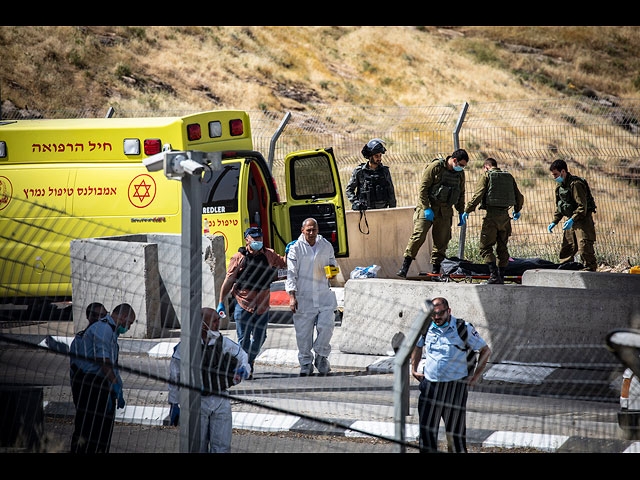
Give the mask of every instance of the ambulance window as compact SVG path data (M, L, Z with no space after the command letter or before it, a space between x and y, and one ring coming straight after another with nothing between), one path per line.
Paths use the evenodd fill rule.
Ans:
M238 191L240 167L240 162L223 164L222 169L217 171L213 171L210 176L207 171L203 179L203 214L209 214L233 212L238 212Z
M332 171L329 158L324 155L302 157L293 159L291 163L292 175L292 196L297 199L316 197L332 197L336 195Z

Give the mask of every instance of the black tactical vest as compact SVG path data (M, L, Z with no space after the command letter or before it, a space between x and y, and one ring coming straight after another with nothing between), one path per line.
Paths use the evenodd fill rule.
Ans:
M596 211L596 205L589 186L585 179L573 175L571 175L556 188L556 200L559 212L564 216L571 217L578 205L573 196L571 189L572 184L576 181L581 182L585 185L587 194L587 213Z
M488 176L488 187L483 200L483 204L481 208L491 207L502 208L508 208L515 205L516 201L513 176L508 172L492 169L487 172Z
M233 385L233 380L238 364L238 359L229 353L223 353L223 337L220 333L213 345L204 345L202 352L202 371L203 391L208 394L223 392Z
M269 290L271 283L277 279L277 269L269 264L266 255L262 254L249 254L244 246L237 250L244 255L244 265L236 280L236 287L240 290L255 290L260 291L265 290Z
M458 202L461 192L462 172L457 172L453 170L449 170L446 165L446 161L441 159L434 159L433 162L440 162L442 167L442 172L440 182L431 186L429 193L429 197L433 200L452 206Z
M389 204L390 190L388 181L385 174L385 169L389 168L381 164L376 170L365 167L366 164L361 164L363 167L360 171L361 181L358 193L358 200L362 203L366 204L368 208L386 208Z

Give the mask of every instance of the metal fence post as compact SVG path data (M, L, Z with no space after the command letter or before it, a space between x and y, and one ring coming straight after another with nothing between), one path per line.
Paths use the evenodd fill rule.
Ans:
M395 355L394 362L394 387L393 385L395 438L398 443L398 453L405 453L406 430L405 427L406 420L405 418L408 414L408 406L405 400L409 394L408 390L409 386L408 378L409 374L409 360L419 336L423 329L426 322L430 319L433 309L433 305L431 300L426 300L421 309L415 317L413 321L410 329Z
M268 163L269 171L272 172L273 170L273 164L275 152L275 146L277 141L285 127L291 117L291 113L288 111L274 134L271 139L270 144L268 155Z
M469 106L468 102L464 102L463 106L458 119L453 133L453 137L454 151L460 149L459 142L459 133L463 123ZM464 259L464 250L466 238L466 223L460 227L459 241L458 258L460 259Z
M202 381L200 368L201 360L200 337L201 323L202 285L202 222L201 218L202 208L202 188L200 175L184 175L181 180L182 184L182 199L181 272L181 352L180 375L183 383L189 384L192 388L182 388L180 392L180 400L182 407L180 422L180 453L196 453L200 451L200 404Z

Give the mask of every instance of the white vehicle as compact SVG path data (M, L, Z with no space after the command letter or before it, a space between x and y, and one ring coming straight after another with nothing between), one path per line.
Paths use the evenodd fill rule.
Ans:
M633 440L640 438L640 329L614 329L606 335L606 344L608 348L626 368L623 374L620 398L620 409L618 413L618 422L623 438Z
M624 372L621 390L620 401L620 410L618 413L618 425L622 430L622 434L625 439L640 439L640 381L637 375L635 375L631 369L627 368Z

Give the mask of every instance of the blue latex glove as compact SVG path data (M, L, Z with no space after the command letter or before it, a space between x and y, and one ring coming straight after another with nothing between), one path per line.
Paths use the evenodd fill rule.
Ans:
M519 212L514 212L513 215L513 220L515 221L519 219L521 215L521 213Z
M468 213L464 212L460 214L459 215L459 224L456 226L460 226L465 225L468 217Z
M570 229L574 223L572 218L568 219L563 225L562 229L565 230Z
M226 311L223 303L221 302L220 302L216 310L220 317L224 318L225 316L226 318Z
M179 404L172 403L170 409L170 426L178 426L179 424L180 410Z
M239 368L235 370L234 380L239 381L239 380L246 379L249 377L249 372L243 367L245 366L240 366ZM235 377L238 377L237 380L236 379Z
M430 209L426 209L424 213L425 217L425 219L429 221L433 221L434 217L434 213L432 209L428 208Z
M117 408L122 410L125 406L125 401L123 395L122 387L120 383L116 383L112 385L114 391L117 397Z
M297 239L288 243L285 249L285 255L288 254L289 251L291 246L297 242Z
M549 233L552 233L552 229L557 225L555 224L557 223L553 222L548 226L548 229Z

